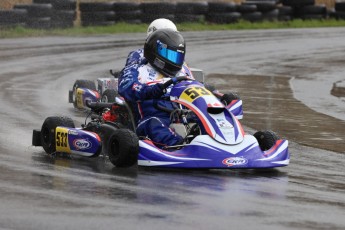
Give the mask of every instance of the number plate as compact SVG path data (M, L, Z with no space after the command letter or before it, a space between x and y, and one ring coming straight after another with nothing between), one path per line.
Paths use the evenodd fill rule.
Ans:
M68 141L68 129L66 128L61 127L57 127L56 130L55 134L56 150L58 152L70 153L70 149Z

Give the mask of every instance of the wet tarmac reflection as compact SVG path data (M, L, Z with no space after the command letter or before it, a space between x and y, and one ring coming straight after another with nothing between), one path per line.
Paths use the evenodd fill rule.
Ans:
M345 122L341 120L316 112L309 108L293 97L289 82L290 78L285 77L263 76L225 75L217 74L212 74L207 76L206 82L213 84L221 91L232 89L231 91L238 93L243 101L244 119L240 122L244 125L257 130L273 130L281 137L304 145L338 152L345 153Z

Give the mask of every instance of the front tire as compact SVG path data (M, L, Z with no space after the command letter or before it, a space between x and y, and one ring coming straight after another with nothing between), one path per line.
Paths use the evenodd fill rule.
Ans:
M55 137L55 131L57 126L61 126L73 128L75 127L74 123L72 119L68 117L58 116L53 116L45 119L41 129L41 144L46 153L49 154L56 152Z
M114 166L119 167L128 167L132 166L137 162L139 151L139 140L136 134L132 131L128 129L118 129L113 132L108 142L108 153L109 159Z
M262 151L264 151L268 150L274 146L276 142L276 141L280 139L278 135L272 131L259 131L255 133L254 136L257 140Z

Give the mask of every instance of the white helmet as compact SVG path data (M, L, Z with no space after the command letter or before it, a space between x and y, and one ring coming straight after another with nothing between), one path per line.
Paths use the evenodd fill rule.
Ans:
M177 27L176 26L173 22L168 19L162 18L160 18L153 21L152 21L147 30L147 37L152 33L157 30L160 29L171 29L175 31L177 31Z

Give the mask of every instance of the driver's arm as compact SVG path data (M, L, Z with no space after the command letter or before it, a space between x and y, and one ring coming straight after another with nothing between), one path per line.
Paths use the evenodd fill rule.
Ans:
M144 83L142 83L138 80L139 72L138 70L140 66L139 64L134 64L125 67L120 73L118 90L120 95L124 97L126 100L133 101L137 101L149 99L159 98L163 95L165 91L163 85L158 83L154 85L149 86Z

